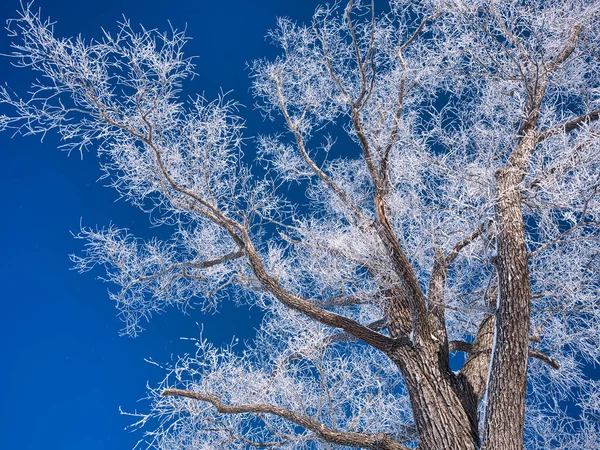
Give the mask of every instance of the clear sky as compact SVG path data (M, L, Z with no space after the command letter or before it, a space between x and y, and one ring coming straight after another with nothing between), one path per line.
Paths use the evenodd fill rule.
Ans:
M100 174L94 153L68 156L57 149L58 141L55 135L48 135L42 144L38 138L13 138L0 133L1 169L0 274L2 285L0 323L0 384L2 388L0 414L0 449L111 449L118 450L132 448L142 434L123 431L132 419L119 415L118 406L128 411L144 408L136 401L144 396L146 380L153 384L162 377L161 371L143 360L148 357L160 362L170 361L171 355L194 350L180 336L197 337L199 323L204 323L204 336L216 343L230 343L233 335L243 339L251 337L259 316L257 311L223 305L219 314L206 316L194 311L188 317L174 310L154 319L138 339L117 336L121 325L106 292L108 286L94 278L101 273L79 275L70 269L68 254L81 250L81 241L74 240L69 232L78 232L80 221L87 226L115 224L143 236L149 236L147 217L124 202L116 200L117 194L96 181ZM307 22L319 1L244 0L121 0L86 1L76 0L37 0L35 5L57 22L56 31L61 36L99 37L101 27L111 31L124 13L134 24L141 23L147 28L167 29L169 19L175 28L187 27L187 35L193 38L187 46L187 55L196 55L198 77L186 85L187 94L205 93L207 98L214 98L221 88L248 107L241 114L247 119L248 135L269 131L274 125L265 122L252 107L246 63L258 57L273 55L275 50L263 37L275 25L275 16L286 16ZM29 74L11 67L7 58L0 58L0 82L6 82L17 92L24 92ZM20 0L1 0L0 21L15 16ZM0 36L0 53L9 53L9 40L4 32ZM244 151L253 152L251 144Z

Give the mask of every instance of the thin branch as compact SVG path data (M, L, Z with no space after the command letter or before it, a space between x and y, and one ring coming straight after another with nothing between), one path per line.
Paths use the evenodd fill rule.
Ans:
M423 30L427 22L436 20L441 14L439 10L438 12L424 18L411 37L399 48L399 52L403 52L417 37Z
M297 124L293 121L288 112L287 107L281 88L281 80L277 77L275 81L279 106L286 122L289 128L292 132L296 140L297 145L302 157L306 163L317 176L341 199L357 218L362 219L363 215L359 208L352 202L346 192L341 189L329 175L322 171L310 156L307 151L304 143L304 139L298 128Z
M233 251L215 259L198 262L186 262L174 264L156 273L149 275L142 275L133 281L146 281L160 277L176 269L181 269L185 275L187 269L192 268L209 268L230 261L241 258L244 254L243 250L236 251Z
M481 224L468 236L456 243L451 252L446 256L445 261L447 267L453 262L460 252L463 249L469 245L479 237L483 233L484 229L484 224Z
M354 25L353 26L351 15L353 7L353 0L350 0L347 7L346 16L351 37L353 43L356 56L357 63L361 73L361 83L362 85L361 92L357 100L354 102L353 107L356 107L361 104L364 97L367 93L367 76L365 66L367 55L365 55L365 63L364 63L361 55L360 48L358 40L356 36Z
M600 187L600 184L597 184L594 188L592 192L585 200L582 208L580 220L569 228L563 232L559 234L556 238L542 245L529 253L528 257L532 258L546 249L558 243L565 237L580 228L587 225L598 225L598 222L586 222L585 219L590 202L593 198L599 191ZM597 177L597 183L600 179L600 172Z

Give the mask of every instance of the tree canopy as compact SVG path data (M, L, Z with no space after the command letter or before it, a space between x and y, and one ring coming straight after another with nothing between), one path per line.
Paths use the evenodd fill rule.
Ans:
M81 229L86 250L72 258L79 271L102 265L127 336L139 334L146 319L168 307L194 305L209 311L228 299L262 307L265 315L254 341L241 348L217 348L200 336L195 354L186 355L167 368L163 383L150 388L150 409L138 418L150 448L183 449L266 447L274 448L469 449L593 449L600 440L598 380L588 376L600 356L600 127L600 5L592 1L393 1L377 16L373 4L352 1L318 8L307 26L282 17L268 36L281 51L277 58L254 61L250 67L257 108L282 127L278 134L247 137L240 107L228 94L213 100L183 95L184 82L195 73L194 61L184 55L185 34L133 28L126 20L100 40L57 38L53 25L27 6L8 28L14 33L13 62L39 75L28 98L1 87L0 101L8 112L0 117L0 128L35 135L57 130L69 150L97 149L105 177L121 196L172 231L171 239L142 240L115 226Z

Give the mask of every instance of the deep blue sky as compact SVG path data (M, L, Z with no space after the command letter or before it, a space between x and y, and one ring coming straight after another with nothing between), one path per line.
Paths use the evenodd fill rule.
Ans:
M80 220L86 225L106 225L111 221L120 227L128 227L138 234L148 234L148 217L122 201L116 202L115 192L95 182L100 173L94 153L85 154L83 162L76 153L70 157L56 149L59 140L51 134L41 144L37 138L12 137L0 133L2 213L0 224L1 278L2 286L0 324L2 406L0 410L0 449L130 449L142 434L123 431L132 419L119 415L118 406L130 411L144 407L135 401L145 395L145 381L156 382L162 377L161 371L145 362L144 357L166 362L175 354L193 350L180 336L196 337L198 330L197 322L204 322L204 336L217 343L230 343L233 335L249 338L257 321L258 312L225 305L217 315L203 316L199 313L185 316L175 310L155 318L137 340L117 336L121 325L106 294L107 285L96 280L94 274L79 275L71 270L68 254L80 251L81 242L73 239L69 233L78 231ZM275 49L263 39L266 31L274 26L276 16L287 16L307 22L319 1L237 0L158 1L138 0L88 2L77 0L37 0L34 5L57 22L56 31L61 36L99 37L101 27L111 30L124 13L134 24L141 23L147 28L167 29L169 19L176 28L187 26L187 35L194 39L187 44L187 55L195 55L199 76L185 86L188 94L204 92L210 100L220 89L233 91L232 97L249 106L243 112L251 135L269 130L273 125L264 123L258 113L253 110L245 64L255 58L274 54ZM0 82L6 82L18 92L26 90L23 79L28 74L12 67L6 58L0 58ZM0 21L14 16L19 0L1 0ZM6 32L0 35L0 53L10 52Z

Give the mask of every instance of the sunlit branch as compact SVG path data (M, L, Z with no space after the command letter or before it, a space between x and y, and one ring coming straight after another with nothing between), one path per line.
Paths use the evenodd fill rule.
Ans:
M277 77L275 81L280 109L290 130L294 136L299 150L305 162L318 177L337 195L358 219L363 219L363 215L359 208L354 204L348 196L335 182L331 177L321 170L315 162L310 156L305 148L304 139L298 128L298 124L294 123L288 112L284 96L281 90L281 80Z
M357 98L352 102L353 110L359 111L363 108L371 94L376 73L372 60L373 56L374 32L374 22L372 22L372 30L369 47L363 59L361 55L360 46L352 20L352 10L354 6L353 0L349 0L346 12L346 18L356 57L356 61L361 74L361 91ZM365 65L370 58L371 60L371 79L369 84ZM374 13L374 0L371 3L371 12ZM374 17L372 15L372 21L374 21Z
M576 118L561 124L555 126L540 132L538 136L538 143L539 143L553 136L563 133L568 133L597 120L600 118L600 110L596 110L583 114Z
M313 22L313 29L317 38L321 44L324 56L324 61L328 71L330 75L346 99L348 104L352 104L352 100L349 94L340 79L335 72L332 65L327 44L325 40L324 40L315 24Z
M529 258L532 258L549 248L558 243L566 237L581 228L587 225L592 226L599 226L600 222L586 221L586 218L590 202L600 191L600 183L596 185L590 194L590 195L585 198L581 211L579 221L561 233L555 238L541 245L529 253ZM600 174L598 174L596 178L596 182L600 181Z
M578 23L572 26L568 40L561 52L557 55L547 64L546 68L547 72L551 72L555 70L561 66L571 55L575 49L578 42L581 34L584 28L583 24Z
M579 142L578 141L574 147L569 146L570 153L568 159L559 162L543 172L542 174L531 181L528 187L531 189L540 186L546 178L557 178L564 177L573 168L573 164L580 164L585 155L586 150L589 149L589 145L593 143L593 138L597 137L596 133L591 133L587 136Z
M462 380L465 387L465 396L475 410L476 410L484 396L487 389L490 358L492 351L494 335L494 316L488 314L479 325L474 341L471 345L471 349L468 353L468 357L459 373L459 379ZM453 351L452 347L457 344L449 343L449 352Z

